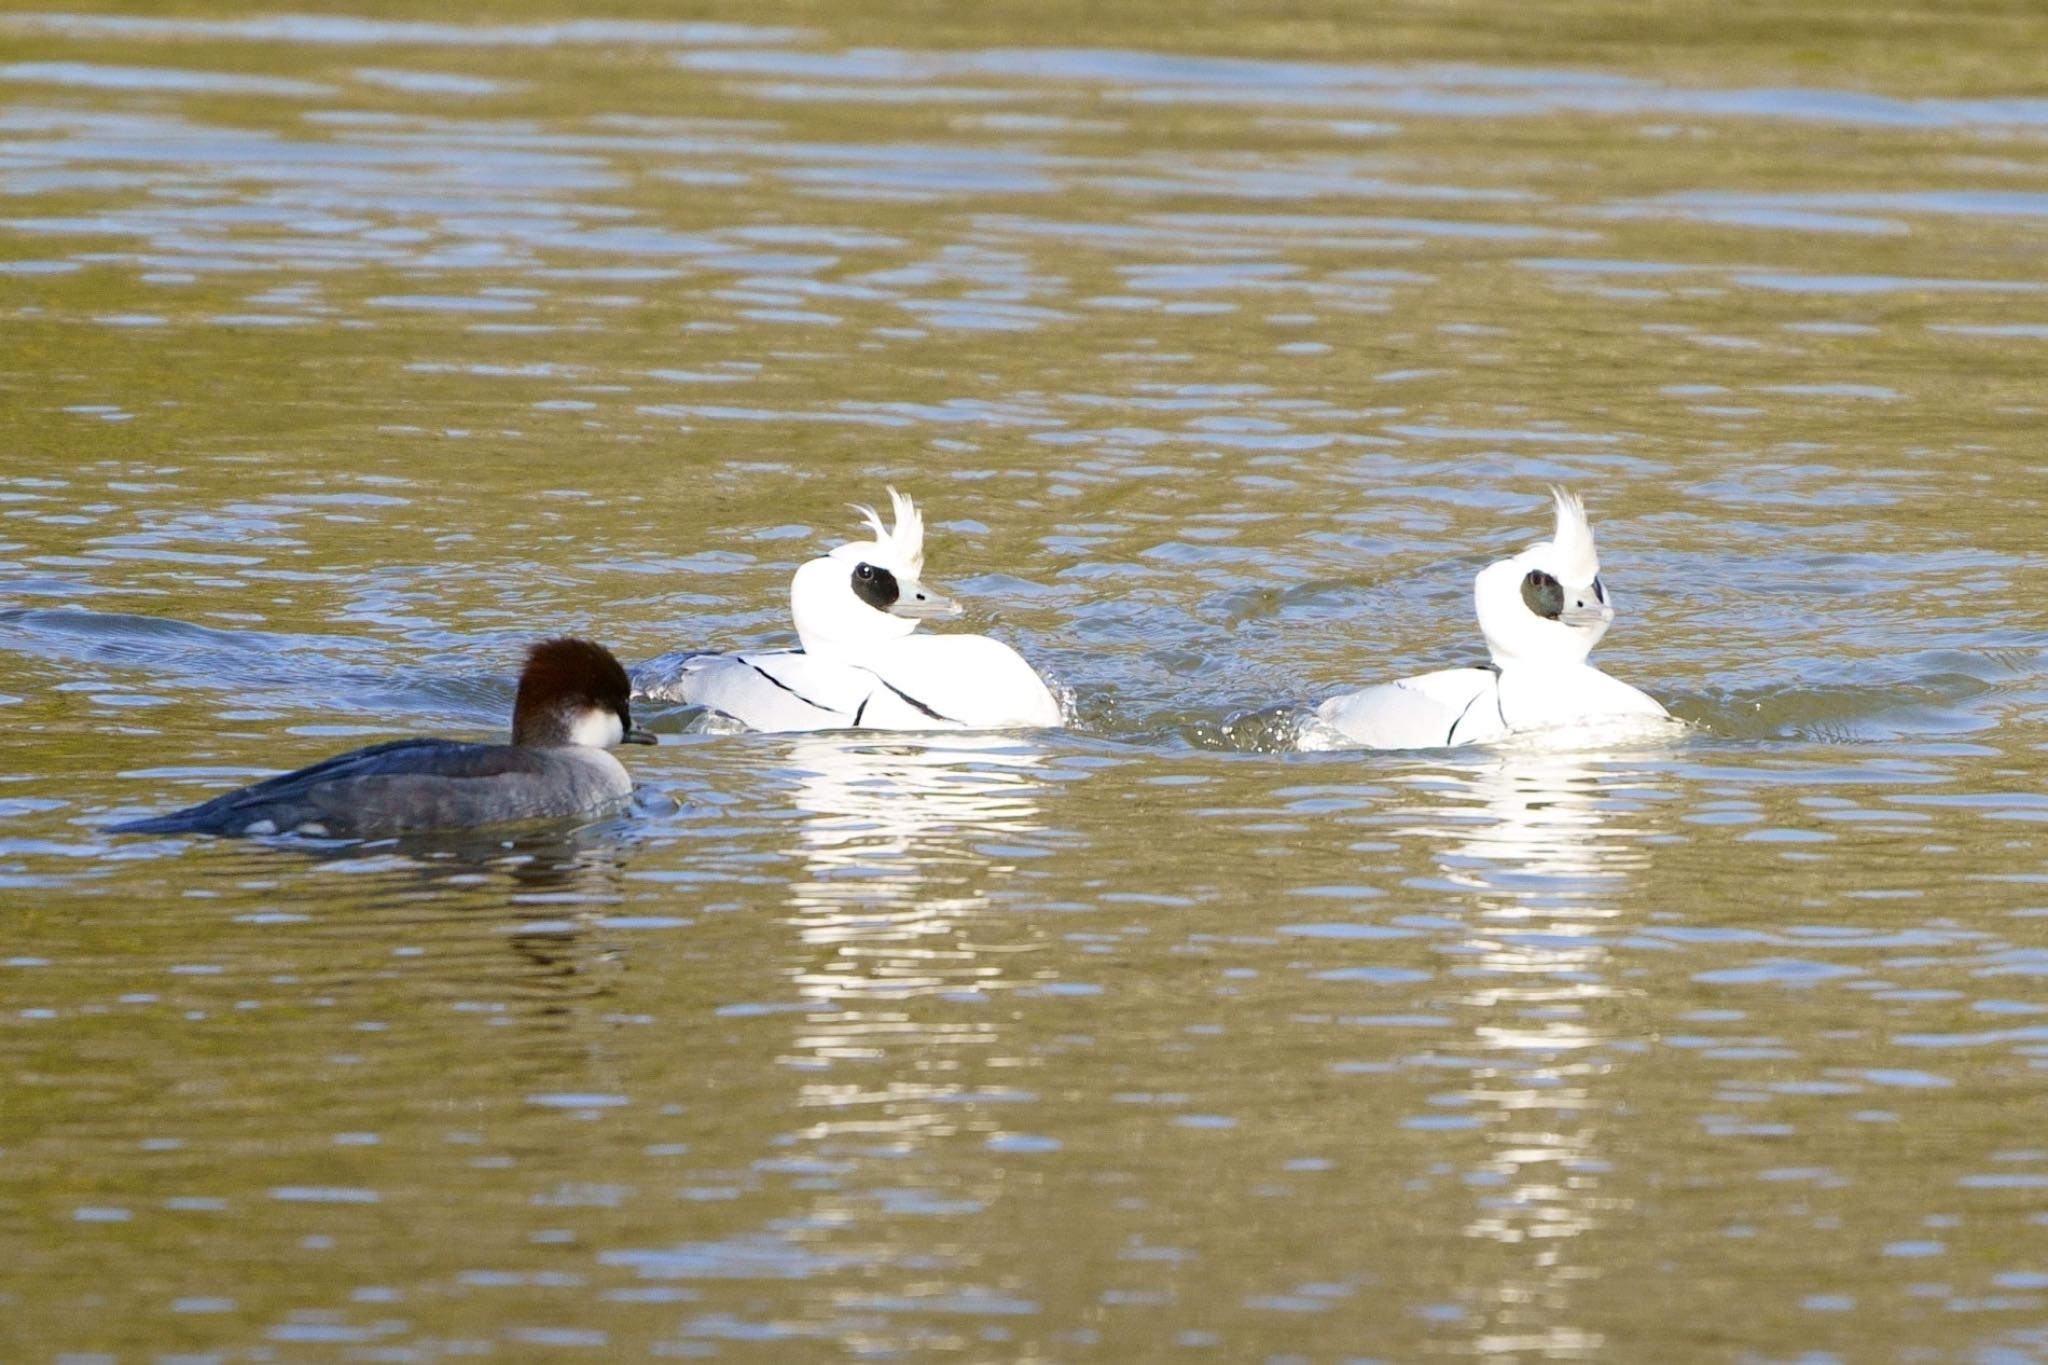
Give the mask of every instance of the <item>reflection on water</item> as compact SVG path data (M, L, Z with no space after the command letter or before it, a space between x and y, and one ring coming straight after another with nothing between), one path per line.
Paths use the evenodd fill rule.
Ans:
M823 1000L896 1000L929 990L977 990L1000 984L1002 964L961 940L974 915L989 908L992 892L1017 874L1019 858L1040 856L1042 849L1018 846L1043 830L1036 798L1045 784L1035 772L1047 757L1034 741L1010 736L935 736L877 742L848 734L800 737L789 745L792 802L805 815L795 837L804 872L788 885L788 902L804 942L830 957L798 983L805 995Z
M1018 863L1048 851L1039 806L1046 753L1034 739L995 734L872 739L849 735L815 735L789 742L790 798L804 817L795 837L803 871L788 884L788 904L805 952L795 983L801 998L823 1009L810 1015L794 1046L827 1070L835 1060L879 1059L883 1037L893 1046L938 1049L993 1041L987 1025L921 1024L900 1005L928 993L966 1002L1021 983L1016 966L1037 956L1031 945L993 942L982 933L996 893L1019 875ZM844 1085L812 1085L810 1103L844 1104ZM890 1092L898 1104L913 1098L900 1084Z
M678 21L567 15L527 0L494 17L0 15L0 366L13 386L0 515L0 883L17 895L0 966L0 1204L21 1247L0 1280L0 1355L145 1356L792 1353L1041 1359L1800 1356L2035 1359L2048 1289L2036 1079L2048 646L2040 618L2041 104L2032 93L2045 18L1901 26L1885 44L1839 43L1841 15L1797 2L1764 27L1649 15L1622 49L1581 5L1384 23L1100 6L1049 39L1044 10L718 12ZM331 851L101 837L109 813L404 732L498 733L525 640L573 628L637 658L735 640L780 643L789 574L879 479L927 496L973 628L1001 636L1075 690L1077 727L1031 738L682 735L629 757L641 794L619 818L542 836ZM1290 742L1305 704L1367 681L1471 663L1469 576L1521 538L1503 511L1553 480L1598 491L1608 572L1630 620L1601 655L1691 723L1659 747L1421 755L1302 754Z
M1037 771L1049 756L1032 738L1006 734L922 735L891 740L852 733L803 736L789 742L791 801L805 815L797 835L809 879L791 884L791 904L803 914L861 902L900 906L915 901L923 884L956 873L963 863L975 867L984 879L998 879L1015 868L1000 862L999 846L1004 839L1042 830L1036 797L1046 785Z
M1628 875L1648 862L1639 815L1661 796L1652 768L1635 766L1669 754L1639 744L1615 753L1606 748L1550 743L1540 738L1493 747L1467 761L1448 762L1406 774L1406 780L1450 803L1416 812L1425 817L1408 832L1433 842L1447 877L1459 886L1516 897L1567 894L1606 894L1624 890Z
M1485 1144L1464 1167L1473 1202L1462 1233L1518 1249L1514 1267L1485 1292L1489 1349L1571 1357L1597 1349L1600 1339L1573 1307L1578 1286L1600 1273L1597 1254L1582 1240L1615 1216L1618 1202L1603 1178L1618 1156L1606 1114L1625 1099L1626 1070L1606 1050L1615 1040L1614 1001L1635 993L1617 980L1616 929L1629 913L1630 881L1650 863L1644 816L1665 793L1651 753L1622 757L1538 740L1505 746L1481 758L1404 775L1431 798L1407 833L1429 842L1447 883L1466 892L1466 933L1457 946L1474 984L1455 998L1457 1011L1473 1020L1470 1068L1440 1126L1475 1131Z
M798 1207L764 1223L742 1221L723 1237L612 1247L599 1258L645 1284L728 1282L832 1286L793 1295L770 1322L748 1322L743 1333L780 1339L855 1333L873 1342L922 1339L921 1316L1002 1317L1025 1308L973 1284L974 1257L948 1244L891 1246L864 1231L876 1220L918 1226L973 1218L998 1196L986 1180L947 1171L948 1144L991 1125L987 1111L1031 1101L1030 1092L979 1076L1014 1045L992 1010L992 996L1042 975L1015 967L1042 958L1042 943L1014 942L990 921L998 899L1015 897L1019 862L1044 857L1067 840L1043 816L1050 754L1035 737L815 734L774 740L773 802L792 805L798 818L782 825L793 864L778 922L796 930L783 989L795 986L793 1001L725 998L718 1015L775 1026L775 1084L789 1083L780 1131L754 1165L757 1179L787 1178ZM686 1324L683 1340L712 1341L739 1329L712 1313ZM919 1284L934 1273L959 1270L969 1280L941 1294ZM876 1287L905 1277L916 1289L901 1296Z

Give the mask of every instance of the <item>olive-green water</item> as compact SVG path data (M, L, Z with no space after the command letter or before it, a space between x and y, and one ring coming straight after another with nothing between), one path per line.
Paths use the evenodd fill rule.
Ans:
M1985 5L1198 7L1163 4L578 9L555 1L470 9L0 14L0 1357L10 1361L870 1360L2048 1360L2048 626L2041 605L2048 344L2048 15ZM626 657L785 643L791 568L844 537L891 483L929 507L928 573L1069 695L1073 726L1022 737L725 736L659 711L631 810L572 831L340 850L105 835L101 826L380 737L499 732L524 642L575 628ZM1340 689L1477 658L1471 573L1544 533L1550 481L1586 496L1620 616L1595 659L1692 723L1663 747L1561 753L1301 754L1287 742L1302 708Z

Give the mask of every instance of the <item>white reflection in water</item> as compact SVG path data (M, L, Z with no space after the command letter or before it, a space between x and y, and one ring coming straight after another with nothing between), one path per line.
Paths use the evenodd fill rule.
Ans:
M995 892L1046 833L1038 804L1048 779L1037 771L1048 755L1034 743L1008 736L967 734L875 739L821 733L791 740L792 802L804 816L795 838L805 871L791 880L788 900L802 945L792 983L806 1005L787 1064L818 1074L800 1088L799 1105L835 1111L835 1117L804 1131L811 1140L892 1134L906 1142L950 1131L961 1113L948 1102L962 1098L958 1083L912 1079L901 1066L890 1066L883 1084L851 1066L889 1062L905 1048L916 1052L915 1073L950 1071L943 1059L963 1047L979 1052L997 1042L996 1020L978 1018L972 1006L1003 977L1015 948L974 940ZM920 1001L933 995L946 998L937 1017Z
M1419 825L1412 832L1441 840L1439 859L1451 880L1478 890L1505 891L1520 897L1541 897L1546 908L1555 908L1555 898L1585 889L1618 890L1631 871L1643 866L1649 856L1638 840L1642 826L1631 817L1642 811L1651 774L1604 751L1539 741L1494 747L1481 764L1434 770L1426 776L1433 782L1450 781L1444 792L1456 801L1428 812L1451 823Z
M1524 1272L1490 1287L1485 1305L1493 1330L1520 1349L1578 1351L1586 1335L1571 1323L1576 1287L1592 1273L1593 1257L1571 1250L1618 1205L1606 1186L1605 1117L1614 1103L1615 1038L1599 1002L1618 994L1611 944L1630 881L1649 862L1644 815L1657 793L1649 755L1530 745L1496 749L1481 763L1414 774L1448 798L1408 833L1433 838L1446 881L1467 891L1457 1016L1475 1020L1463 1083L1445 1098L1450 1125L1478 1140L1461 1175L1474 1196L1464 1235L1530 1249Z
M992 888L1014 870L1015 841L1043 830L1038 802L1046 781L1035 773L1047 755L1029 741L994 735L931 736L882 742L819 734L792 740L793 802L804 815L797 838L806 873L790 883L789 898L805 943L831 954L801 982L806 996L896 998L937 988L976 989L1002 970L959 939L962 919L986 907Z

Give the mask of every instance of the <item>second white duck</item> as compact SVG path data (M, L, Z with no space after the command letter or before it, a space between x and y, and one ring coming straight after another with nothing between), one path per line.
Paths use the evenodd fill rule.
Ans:
M1487 665L1438 671L1371 687L1322 702L1304 733L1304 747L1432 748L1494 742L1525 732L1562 728L1637 731L1670 722L1666 710L1650 696L1588 664L1587 657L1614 620L1613 603L1600 579L1594 540L1580 498L1561 488L1551 488L1557 518L1553 537L1482 570L1474 580L1474 606L1491 658Z
M1039 675L1009 646L985 636L916 634L921 622L959 617L961 606L923 583L924 523L912 499L889 488L894 524L886 528L873 508L857 507L873 538L843 545L800 566L791 583L791 612L801 646L793 650L664 656L634 671L634 696L703 706L755 731L782 732L852 728L915 730L1051 727L1061 724L1060 706Z

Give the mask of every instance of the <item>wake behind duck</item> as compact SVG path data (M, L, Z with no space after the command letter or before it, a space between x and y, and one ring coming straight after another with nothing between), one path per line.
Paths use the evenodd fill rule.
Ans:
M1612 623L1615 608L1600 578L1594 540L1580 498L1561 488L1551 488L1557 518L1553 537L1482 570L1474 580L1474 606L1491 657L1487 665L1444 670L1371 687L1323 701L1302 731L1301 747L1401 749L1493 744L1529 734L1576 744L1667 735L1675 723L1656 700L1592 666L1585 660Z
M916 635L921 622L959 617L962 607L923 583L924 522L912 499L889 488L894 524L886 528L874 508L858 507L873 539L845 544L800 566L791 583L791 612L801 646L793 650L662 656L634 671L634 696L702 706L753 731L782 732L851 728L914 730L1056 727L1063 721L1059 705L1039 675L1008 645L981 635Z

